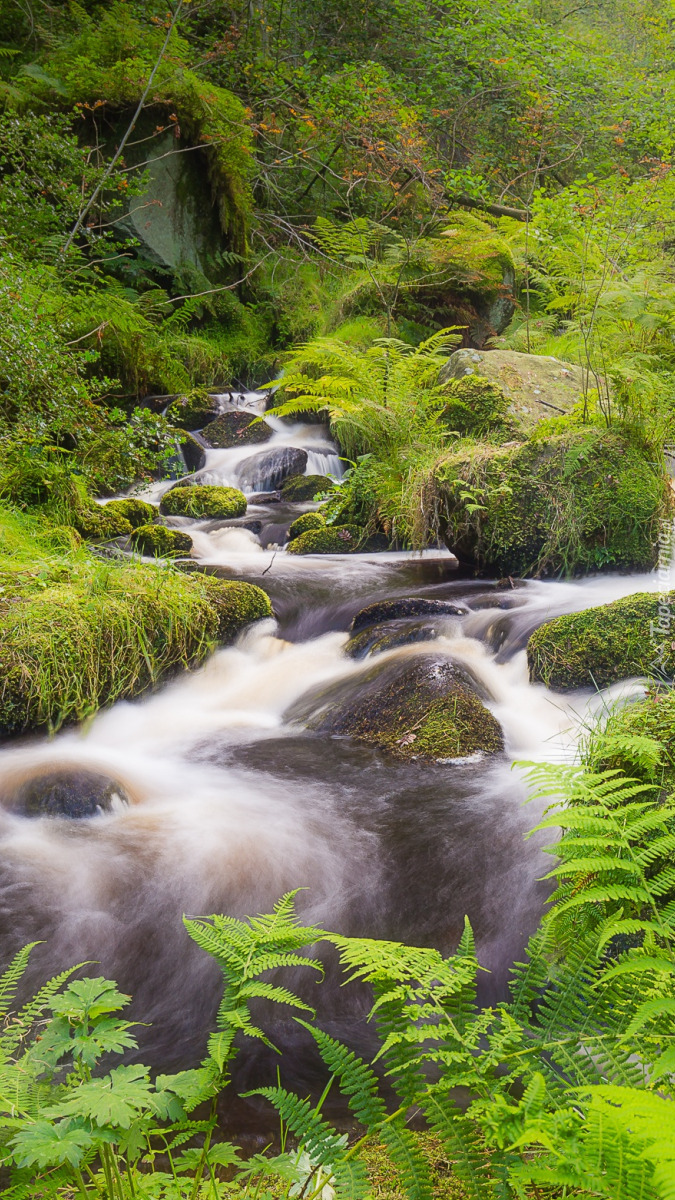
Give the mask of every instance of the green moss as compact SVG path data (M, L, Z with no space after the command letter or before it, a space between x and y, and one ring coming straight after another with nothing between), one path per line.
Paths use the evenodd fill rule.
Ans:
M132 525L123 513L116 510L108 511L109 505L83 509L72 516L73 525L84 538L92 541L113 539L122 536L128 536L132 531Z
M192 540L190 536L182 531L172 529L156 524L149 524L135 528L130 536L135 549L146 556L159 557L190 554L192 548Z
M290 541L311 530L324 529L326 524L324 516L317 512L307 512L295 519L289 527L288 537Z
M646 784L653 784L671 793L675 790L675 690L659 687L650 688L644 699L632 702L612 712L603 730L593 730L585 749L585 762L594 770L615 769Z
M467 1200L468 1192L452 1171L452 1165L448 1158L447 1150L436 1135L424 1132L410 1131L418 1153L422 1154L428 1165L434 1200ZM367 1170L369 1185L369 1195L374 1200L406 1200L408 1192L400 1171L392 1162L389 1151L383 1143L369 1139L360 1151Z
M169 403L166 415L169 421L181 428L189 431L200 429L214 418L217 412L217 402L203 389L197 388Z
M110 502L104 506L104 512L117 514L128 521L133 528L150 523L154 520L157 510L153 505L136 498L127 498Z
M236 412L232 411L221 414L202 429L202 435L210 446L216 448L228 448L244 445L264 443L271 437L272 431L269 425L244 412Z
M314 500L316 496L330 490L333 486L332 480L328 476L312 475L294 475L288 477L281 486L282 499L289 502L301 502Z
M550 437L532 438L513 447L464 442L435 465L425 486L425 509L442 513L440 531L451 550L480 567L506 575L574 574L610 567L635 570L649 570L655 563L659 520L670 508L669 492L660 464L652 462L649 450L622 433L589 427Z
M479 437L497 433L505 437L513 435L514 426L508 414L509 402L501 389L494 382L479 376L473 375L452 381L447 385L450 398L444 410L442 420L447 427L464 435Z
M531 678L557 690L568 690L578 687L604 687L620 679L644 675L671 679L675 673L675 657L671 627L675 592L664 599L655 594L638 594L578 613L566 614L542 625L530 638L527 651Z
M247 502L243 493L235 488L211 486L175 487L165 495L160 505L160 512L167 515L178 515L196 518L217 518L226 519L241 516L246 512Z
M362 528L352 525L342 525L310 529L292 540L288 545L287 553L302 555L307 554L322 554L351 553L357 551L365 539L365 532Z
M202 582L210 602L218 616L218 640L222 643L231 643L244 627L254 622L274 615L269 597L260 587L246 582L236 581L223 581L210 576L204 576Z

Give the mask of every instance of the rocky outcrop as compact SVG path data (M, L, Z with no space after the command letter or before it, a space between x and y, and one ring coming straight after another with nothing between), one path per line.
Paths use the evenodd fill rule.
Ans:
M401 758L432 761L465 758L478 753L493 754L503 749L503 736L499 724L477 696L474 682L463 668L445 658L425 655L418 658L379 663L364 673L324 688L315 689L299 700L286 715L288 722L301 722L318 733L336 736L349 736L382 748Z

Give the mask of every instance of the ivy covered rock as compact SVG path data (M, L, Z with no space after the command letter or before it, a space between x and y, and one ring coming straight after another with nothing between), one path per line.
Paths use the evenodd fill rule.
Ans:
M125 519L134 528L153 522L158 510L151 504L136 498L132 497L108 502L104 507L105 514L115 514Z
M134 529L131 535L131 542L135 549L145 556L162 557L169 555L184 555L190 553L193 545L192 538L181 530L174 530L158 524L147 524Z
M349 736L382 748L403 759L439 760L465 758L478 753L493 754L503 749L503 736L499 724L476 694L475 685L463 668L444 658L425 655L417 659L379 663L357 678L314 689L299 700L285 716L289 722L302 722L318 733L339 736Z
M294 475L286 478L281 487L282 501L297 503L314 500L315 496L330 490L334 483L328 476L313 475Z
M648 448L622 433L585 426L511 445L466 441L442 457L430 473L425 489L425 504L440 513L440 532L449 549L481 570L508 576L570 575L609 568L646 571L655 565L659 522L670 510L672 503L663 471Z
M248 502L242 492L234 488L206 485L174 487L163 496L160 506L160 513L173 516L185 516L195 518L230 519L245 515Z
M218 615L218 625L217 636L220 643L231 643L246 626L259 620L273 617L272 605L268 596L260 587L247 582L222 580L205 575L202 579L209 601Z
M302 514L291 523L288 532L288 539L290 541L311 530L323 529L326 525L325 519L322 514L315 512L308 512Z
M264 421L259 421L249 413L238 411L229 411L219 415L202 429L202 435L208 445L214 448L231 448L242 445L249 445L263 443L269 440L272 435L272 429Z
M197 388L171 402L168 407L166 413L167 419L180 428L188 431L192 431L200 429L215 418L219 411L219 403L216 397L211 395L203 389Z
M675 675L675 591L664 597L647 593L638 594L577 613L565 614L540 626L529 639L527 653L531 679L560 692L580 687L605 687L619 680L637 676L647 676L671 680Z
M365 531L359 527L352 525L344 525L310 529L292 540L288 545L287 552L291 554L303 555L312 554L340 554L356 552L362 545L365 539Z

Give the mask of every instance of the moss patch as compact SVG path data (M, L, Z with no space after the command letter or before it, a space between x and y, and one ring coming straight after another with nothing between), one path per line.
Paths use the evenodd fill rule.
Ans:
M91 541L108 540L123 536L128 536L132 531L132 524L123 513L115 510L108 511L109 505L84 508L72 516L73 525L84 538Z
M465 442L434 465L421 496L425 512L437 514L440 531L451 550L481 569L512 575L576 574L611 567L636 570L650 569L655 563L659 519L668 511L671 503L661 465L652 461L647 449L619 432L604 431L594 426L534 439L511 447Z
M482 437L498 435L503 440L515 434L515 425L509 414L509 402L500 387L492 381L482 377L473 375L450 381L448 385L449 399L442 416L443 423L448 429L457 431L464 436Z
M288 477L281 486L282 500L290 502L301 502L314 500L315 496L330 490L333 485L330 477L317 475L294 475Z
M674 635L669 626L675 594L671 593L667 600L661 601L656 594L638 594L578 613L566 614L542 625L530 638L527 650L531 678L557 690L593 686L604 687L621 679L644 675L671 679L675 673Z
M361 546L365 538L365 532L362 528L352 525L342 526L325 526L308 530L292 540L288 545L287 553L302 555L311 554L342 554L356 552Z
M169 421L180 428L190 431L200 429L205 425L213 420L218 412L218 401L204 390L197 388L173 401L169 404L166 415Z
M131 535L133 547L145 556L160 557L190 554L193 545L191 537L182 531L170 529L164 526L155 524L148 524L136 528Z
M604 730L593 732L586 747L585 761L594 770L618 769L628 776L665 789L669 794L675 790L675 690L661 687L652 687L645 698L620 707L610 715Z
M269 597L260 587L246 582L236 581L222 581L209 576L203 576L202 582L208 596L209 601L217 613L218 619L217 635L219 642L226 644L232 642L244 627L254 622L274 615Z
M165 495L160 505L160 512L167 515L178 515L196 518L216 518L227 519L245 515L247 502L243 493L234 488L213 486L175 487Z
M289 528L288 537L290 541L311 530L325 529L325 519L319 512L309 512L303 514L294 520Z
M150 523L154 520L157 510L153 505L136 498L127 498L110 502L104 506L104 513L114 513L127 520L133 528Z

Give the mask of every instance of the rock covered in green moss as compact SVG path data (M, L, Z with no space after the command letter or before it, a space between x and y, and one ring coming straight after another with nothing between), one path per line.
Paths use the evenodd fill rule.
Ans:
M224 644L231 643L245 627L259 620L273 617L273 612L269 596L259 587L248 582L220 580L211 576L202 576L202 582L209 600L218 614L218 640Z
M131 535L131 540L133 547L145 556L162 557L170 555L184 555L190 553L193 545L192 538L181 530L174 530L158 524L148 524L136 528Z
M197 388L171 402L168 406L166 416L169 421L180 428L190 431L201 429L218 415L219 409L219 401L203 389Z
M293 475L285 479L281 486L282 501L297 503L314 500L315 496L327 492L332 488L333 482L329 477L317 475Z
M229 411L221 414L203 428L202 435L208 445L214 448L231 448L242 445L259 444L268 441L272 435L272 428L263 421L258 421L254 415L241 411Z
M662 471L648 448L624 434L585 425L513 445L464 442L441 459L433 469L426 490L428 506L436 504L441 516L441 533L449 548L462 559L501 576L571 575L606 568L645 570L655 565L659 519L671 508L670 494Z
M504 417L508 417L526 432L531 431L541 420L570 410L589 387L597 387L596 381L582 367L550 357L500 349L492 350L460 349L451 355L441 375L442 381L450 382L454 390L460 380L468 397L479 379L506 398Z
M302 514L291 523L288 532L288 539L291 541L305 533L311 530L324 529L326 524L325 519L321 513L315 512L308 512Z
M326 526L309 530L290 541L287 547L287 552L291 554L303 555L314 554L343 554L357 552L365 540L365 533L363 529L354 525Z
M448 399L442 414L442 421L447 428L464 436L483 437L490 435L501 440L514 436L517 426L509 414L509 402L501 388L491 380L474 375L451 380L448 386Z
M89 509L83 509L75 514L72 519L74 527L86 541L111 540L118 537L128 536L132 531L132 524L124 514L114 509L110 511L111 505L100 506L96 505Z
M137 498L130 497L108 502L104 507L104 512L117 514L128 521L133 528L150 523L155 519L158 510L152 505Z
M201 486L181 486L173 488L163 496L160 506L160 513L167 515L200 518L229 519L245 515L247 502L243 493L235 488L206 485Z
M339 736L350 736L383 748L404 759L438 760L465 758L478 753L493 754L503 749L503 736L499 724L477 696L473 681L461 667L447 659L426 655L418 658L379 663L358 677L313 690L297 702L286 715L287 721L304 723L316 732Z
M565 691L580 687L605 687L619 680L635 676L647 676L670 679L675 675L675 592L661 598L656 594L641 593L614 601L606 605L558 617L540 626L530 637L527 650L531 678L555 690Z

